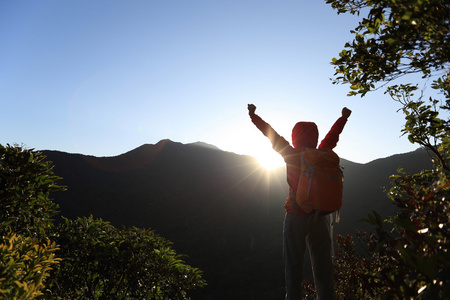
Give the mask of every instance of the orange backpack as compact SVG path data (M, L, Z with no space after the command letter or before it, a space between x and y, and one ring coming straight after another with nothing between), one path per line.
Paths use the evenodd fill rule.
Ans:
M334 151L321 149L306 148L302 153L300 175L296 195L296 202L302 209L308 213L312 211L320 212L318 214L325 215L331 213L340 209L342 205L343 187L343 173L339 164L340 159Z

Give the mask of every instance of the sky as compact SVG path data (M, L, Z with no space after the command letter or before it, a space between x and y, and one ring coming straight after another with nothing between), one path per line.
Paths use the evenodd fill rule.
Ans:
M357 26L358 16L339 15L323 0L132 0L128 1L106 0L56 0L22 1L0 0L0 145L17 144L38 150L54 150L98 156L116 156L146 144L155 144L163 138L186 144L200 141L214 145L225 151L254 156L264 165L273 167L283 164L281 157L272 150L270 142L251 124L246 105L253 102L257 107L256 112L281 135L290 141L292 127L299 121L314 121L318 126L321 140L340 114L343 106L353 110L335 150L342 158L359 163L366 163L376 159L415 150L419 146L411 144L401 132L405 118L398 110L401 106L379 90L364 97L347 97L348 85L332 85L334 69L330 62L352 38L350 30Z

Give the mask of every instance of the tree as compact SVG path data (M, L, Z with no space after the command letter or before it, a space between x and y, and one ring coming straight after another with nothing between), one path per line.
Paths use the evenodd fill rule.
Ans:
M351 83L352 94L358 93L364 95L375 88L375 83L390 82L404 75L415 73L419 73L427 77L440 72L445 78L448 73L450 52L449 45L450 40L449 21L450 9L448 1L436 0L400 0L326 0L339 13L359 14L368 11L367 15L352 32L355 36L353 42L345 44L346 49L341 52L339 59L333 59L333 63L336 67L336 81Z
M409 141L424 147L435 164L433 170L425 170L418 174L406 174L402 172L392 176L392 187L388 195L401 210L386 222L375 212L365 220L375 226L375 232L367 234L363 239L367 243L366 256L350 263L351 251L347 241L339 236L342 253L338 256L337 265L341 280L353 278L356 290L370 297L384 293L398 299L426 297L444 299L450 297L450 228L449 224L450 214L449 196L450 184L450 2L439 0L326 0L340 13L367 14L353 31L354 41L345 44L345 49L332 62L336 71L333 82L350 84L350 96L359 95L364 96L369 92L382 88L394 100L401 103L406 122L402 132L408 136ZM357 278L348 276L342 267L351 264L355 265ZM436 91L437 95L423 99L428 86ZM412 73L420 75L424 82L416 76L411 77ZM399 81L414 79L415 83ZM379 268L363 267L368 264ZM420 90L419 80L423 86Z
M443 169L449 172L450 125L448 117L450 110L450 6L449 1L433 0L326 0L340 13L358 14L368 11L367 15L352 32L354 36L354 41L345 44L345 49L332 62L336 71L333 83L346 83L351 85L349 95L365 95L369 92L381 87L386 87L385 91L395 100L401 103L406 117L406 125L403 131L412 143L417 143L433 153ZM425 80L434 78L432 82L426 81L418 99L413 100L414 93L420 86L416 83L399 84L396 80L410 74L420 74ZM429 85L443 95L443 99L428 98L429 105L423 99L423 92ZM441 119L439 115L446 115L447 119Z

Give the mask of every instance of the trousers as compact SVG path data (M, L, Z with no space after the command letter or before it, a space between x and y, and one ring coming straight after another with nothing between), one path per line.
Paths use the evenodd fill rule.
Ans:
M283 244L285 267L286 300L298 300L302 299L302 286L304 261L306 245L308 245L316 291L317 299L336 299L336 296L333 284L333 270L331 254L331 239L329 233L326 217L315 215L294 215L286 212L284 223L283 238Z

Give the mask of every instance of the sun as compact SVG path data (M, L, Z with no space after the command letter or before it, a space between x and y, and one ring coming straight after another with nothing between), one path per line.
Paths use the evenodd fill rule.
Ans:
M264 150L258 151L258 152L255 156L261 166L268 170L272 170L281 167L285 165L285 163L281 156L272 149L268 149L272 151L262 151Z

